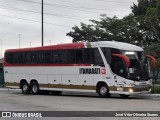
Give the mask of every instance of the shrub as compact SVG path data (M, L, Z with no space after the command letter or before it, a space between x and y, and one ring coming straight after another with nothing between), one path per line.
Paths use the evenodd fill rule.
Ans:
M152 86L151 94L152 93L154 92L155 93L160 93L160 85L156 85ZM153 89L153 87L154 87L154 88Z

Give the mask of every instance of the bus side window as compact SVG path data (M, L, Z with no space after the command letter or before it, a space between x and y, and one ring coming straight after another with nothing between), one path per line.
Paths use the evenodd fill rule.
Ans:
M13 58L14 56L13 55L15 54L11 53L7 53L5 54L6 62L12 64L13 64Z
M94 59L93 59L95 64L97 65L104 66L104 64L101 56L100 53L97 48L93 50L95 51L93 53Z
M82 49L78 50L76 50L76 63L80 64L83 63L83 56L84 54Z
M90 48L86 48L88 49L84 49L84 63L89 64L93 63L92 62L92 52Z
M41 64L45 63L44 58L45 54L44 51L38 51L36 57L37 58L37 62L35 63Z
M65 64L69 62L67 60L68 54L67 56L68 51L66 50L61 50L60 53L61 51L60 58L60 62L61 64Z
M66 50L68 51L67 56L67 63L72 64L76 63L76 56L75 58L76 54L76 50Z
M111 49L109 48L102 47L101 49L105 57L107 62L110 63L111 61Z
M18 53L14 53L14 57L13 62L14 64L18 64L19 62L18 58L18 56L19 58Z
M31 52L25 52L25 64L31 64Z
M25 52L22 52L18 53L18 62L19 64L23 64L24 62L24 58L25 60L24 56L25 58L24 53Z
M44 63L48 63L51 64L52 62L52 56L51 58L52 51L45 51L44 56Z
M37 62L37 52L31 52L31 64L36 64Z
M60 51L58 50L54 50L56 51L52 51L52 54L53 64L60 63Z
M85 63L87 63L101 66L104 66L104 64L101 56L97 48L89 48L84 50L85 51L84 55L85 54L84 56L85 60L84 59Z

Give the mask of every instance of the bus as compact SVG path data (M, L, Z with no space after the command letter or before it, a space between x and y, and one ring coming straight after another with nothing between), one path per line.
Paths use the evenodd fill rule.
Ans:
M64 91L87 92L93 92L98 93L100 97L108 97L113 94L117 94L123 97L127 97L134 94L145 93L151 91L152 81L150 74L151 62L155 66L156 60L153 56L149 55L145 55L144 50L140 47L130 44L121 42L109 41L100 41L98 42L81 42L75 43L61 44L46 46L29 48L11 49L5 51L4 64L4 71L5 83L6 87L11 88L17 88L21 89L23 94L37 94L41 91L50 91L55 94L60 94Z

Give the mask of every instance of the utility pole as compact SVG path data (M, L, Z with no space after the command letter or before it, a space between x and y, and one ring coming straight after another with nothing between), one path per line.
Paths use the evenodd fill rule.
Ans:
M43 28L44 30L43 26L44 28L43 24L44 26L43 21L43 0L42 1L42 34L41 32L42 36L42 47L44 45L43 41L44 43L44 33Z

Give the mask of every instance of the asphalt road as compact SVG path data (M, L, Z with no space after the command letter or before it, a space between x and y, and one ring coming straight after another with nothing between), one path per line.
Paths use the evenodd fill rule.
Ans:
M111 98L100 98L96 95L98 94L94 94L88 95L90 94L76 93L63 93L62 95L58 96L53 95L49 94L45 95L23 95L20 90L5 90L1 89L0 92L0 111L160 111L160 97L152 97L132 96L128 99L124 99L118 96L111 96ZM102 118L86 118L89 119L96 119L94 120L100 119L100 120L104 118ZM124 118L120 117L122 118L113 118L116 119L120 119L124 120ZM61 120L63 118L56 118L57 120ZM136 118L130 118L131 120L134 119L138 119ZM150 120L150 118L144 118L146 120L146 119ZM159 119L157 118L153 118L157 120ZM79 119L81 118L75 118L77 119L75 120ZM142 119L144 119L143 118L139 118ZM47 118L50 119L52 118Z

